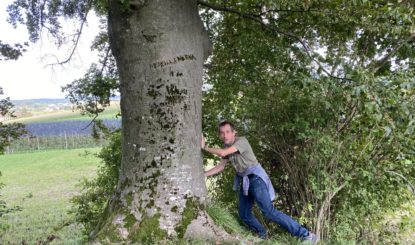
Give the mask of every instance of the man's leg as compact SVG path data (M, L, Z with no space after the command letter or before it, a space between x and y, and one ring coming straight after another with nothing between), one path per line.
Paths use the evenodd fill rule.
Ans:
M289 216L275 209L270 199L267 187L263 180L259 176L254 176L250 178L250 182L249 195L253 196L259 207L262 212L267 219L275 222L285 229L291 234L298 237L302 238L306 237L309 233L307 229L303 227Z
M265 229L262 225L252 213L252 209L254 202L254 198L252 195L244 196L243 194L242 187L239 194L239 215L241 219L244 223L248 225L248 227L258 233L260 237L265 239L266 237L266 231Z

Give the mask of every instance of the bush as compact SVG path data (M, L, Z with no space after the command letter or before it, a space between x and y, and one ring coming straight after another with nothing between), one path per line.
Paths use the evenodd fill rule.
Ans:
M116 187L119 174L119 169L121 162L121 131L117 130L111 134L108 146L105 146L97 156L102 159L103 165L98 170L96 178L92 179L93 180L84 179L80 184L82 190L80 195L73 197L71 201L74 206L72 212L75 213L76 221L84 225L84 234L87 235L97 226L103 214L108 202Z
M398 73L385 77L377 77L369 73L357 71L353 76L353 83L341 82L328 78L298 77L288 74L285 78L273 77L264 72L261 78L241 84L237 78L230 77L227 81L210 79L214 87L206 93L204 104L204 132L216 139L218 119L224 118L234 121L238 128L239 135L246 136L251 144L258 159L267 171L279 195L276 204L279 209L299 219L302 224L315 231L324 239L339 241L352 240L362 242L378 241L373 231L385 212L398 209L411 198L410 188L413 184L415 173L413 147L415 121L412 114L415 108L413 101L414 88L411 76L403 73ZM213 194L228 205L235 200L230 199L231 174L226 173L218 178ZM213 71L212 78L217 77L220 71ZM220 146L219 142L211 140L213 144Z

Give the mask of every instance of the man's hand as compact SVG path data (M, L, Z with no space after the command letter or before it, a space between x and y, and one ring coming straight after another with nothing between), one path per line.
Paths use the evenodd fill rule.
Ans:
M204 137L202 134L201 143L201 149L205 149L206 146Z

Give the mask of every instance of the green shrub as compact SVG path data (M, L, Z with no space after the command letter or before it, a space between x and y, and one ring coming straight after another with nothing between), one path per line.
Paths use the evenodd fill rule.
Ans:
M76 217L76 221L83 224L85 234L88 235L98 224L103 214L107 204L116 187L119 173L119 169L121 162L121 133L119 129L111 134L108 146L105 146L98 155L102 160L103 165L98 169L96 178L92 179L93 180L84 179L80 184L82 190L80 195L74 197L71 201L73 203L74 207L72 211Z

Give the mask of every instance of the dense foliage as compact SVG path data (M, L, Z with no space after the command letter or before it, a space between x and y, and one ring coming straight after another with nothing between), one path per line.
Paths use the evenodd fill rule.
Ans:
M11 141L18 138L23 135L27 133L26 132L24 125L20 123L16 123L4 124L1 120L0 123L0 155L4 153L5 148L10 145ZM14 117L12 109L13 105L8 97L0 100L0 116L3 118L10 117ZM2 95L3 91L1 87L0 88L0 95Z
M280 195L277 205L283 210L298 218L322 237L340 240L376 240L378 235L373 229L386 211L398 208L413 197L415 176L414 161L414 93L413 70L414 54L412 6L405 2L347 2L341 1L271 2L255 5L254 1L228 1L226 6L214 6L221 14L208 8L203 12L214 43L214 53L208 66L206 86L212 88L205 91L204 104L205 129L213 139L217 134L216 124L221 119L232 119L239 127L239 134L247 136L255 149L257 156L270 173ZM216 197L220 200L229 199L229 179L220 179L215 188Z
M25 46L29 45L26 42L24 45L17 43L12 45L4 43L0 40L0 61L5 60L13 60L17 59L26 51Z

